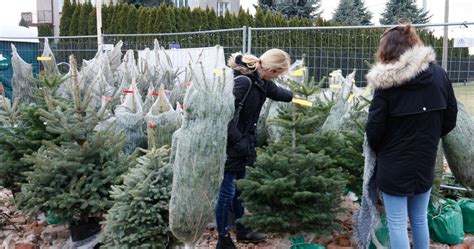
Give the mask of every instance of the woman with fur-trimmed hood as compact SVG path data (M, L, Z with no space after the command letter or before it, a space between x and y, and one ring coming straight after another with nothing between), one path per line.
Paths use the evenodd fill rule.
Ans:
M439 140L456 126L457 106L451 83L446 73L436 62L436 56L433 48L423 45L415 30L410 24L397 26L389 29L382 34L377 56L378 61L367 74L368 84L375 92L370 108L366 131L368 143L376 154L375 184L382 193L390 233L391 249L410 249L407 231L407 217L409 217L412 228L412 234L414 249L425 249L429 247L429 236L427 220L427 208L434 177L435 163Z

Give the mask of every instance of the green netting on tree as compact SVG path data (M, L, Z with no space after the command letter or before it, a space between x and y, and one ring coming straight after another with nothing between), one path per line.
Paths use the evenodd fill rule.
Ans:
M474 189L474 138L474 120L470 115L465 107L461 102L457 102L458 108L458 112L456 126L452 131L442 138L445 155L452 173L461 184L471 189Z
M136 165L125 175L123 185L112 186L111 196L114 203L106 216L102 243L105 248L167 248L172 242L172 235L169 227L168 216L169 202L171 189L172 173L171 166L167 164L167 159L168 150L162 149L152 149L143 156L137 159Z
M170 205L170 226L174 235L188 247L193 247L195 242L199 239L212 217L216 198L224 168L227 131L227 125L231 118L234 110L233 104L234 100L232 96L233 81L232 70L225 68L217 70L213 68L204 68L202 64L197 64L192 67L192 86L188 89L184 101L184 120L180 129L174 133L172 150L173 174L173 180L172 195Z
M171 144L172 135L176 130L180 128L182 121L182 117L180 113L174 110L169 102L164 90L163 86L160 87L159 95L152 107L145 117L148 125L147 131L148 135L148 148L154 148L152 147L158 148L164 145L170 146Z
M115 111L117 127L119 129L123 129L127 137L127 142L124 146L124 151L130 155L136 148L145 146L146 140L145 135L143 130L144 122L144 115L142 107L142 100L139 92L137 88L136 84L132 83L130 87L126 92L125 100L121 105L116 107Z
M13 71L12 82L12 86L13 90L12 93L13 99L19 98L19 104L25 104L34 103L35 99L33 90L36 86L33 77L32 65L27 63L22 59L18 53L16 48L12 42L11 46L12 52L11 63Z

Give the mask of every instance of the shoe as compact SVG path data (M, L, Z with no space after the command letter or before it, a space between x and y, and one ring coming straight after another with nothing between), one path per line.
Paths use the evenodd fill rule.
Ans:
M255 243L263 241L267 240L266 239L266 235L264 234L251 231L250 232L242 233L237 233L236 239L237 237L237 242L242 243Z
M218 240L218 242L216 246L216 249L237 249L233 242L231 237L229 236L223 236L219 235Z

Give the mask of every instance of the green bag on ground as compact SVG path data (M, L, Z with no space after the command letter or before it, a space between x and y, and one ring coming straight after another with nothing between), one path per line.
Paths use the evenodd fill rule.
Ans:
M428 207L428 222L430 234L431 239L437 242L445 244L458 244L462 243L464 238L463 223L463 217L461 209L459 205L456 201L450 199L444 200L441 199L440 198L438 208L431 200Z
M380 217L380 225L376 228L375 233L375 238L373 238L369 246L369 249L386 248L390 248L390 244L389 231L385 212Z
M458 202L460 207L462 211L463 221L464 232L470 234L474 234L474 199L470 198L472 199L463 199Z
M50 210L45 214L45 217L48 224L52 225L54 224L58 224L62 223L67 220L66 217L60 216L56 214Z
M298 236L290 237L289 236L289 240L290 240L292 244L290 248L291 249L325 249L325 247L321 245L317 244L311 244L305 243L303 235L296 235Z

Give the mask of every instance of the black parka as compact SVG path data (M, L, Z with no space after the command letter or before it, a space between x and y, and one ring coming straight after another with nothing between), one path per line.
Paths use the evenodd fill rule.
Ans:
M451 83L443 69L435 63L434 51L428 47L416 47L404 53L397 63L382 65L376 65L367 76L370 86L376 89L370 108L366 131L368 142L377 155L376 178L377 187L382 191L388 194L400 196L410 196L426 192L430 189L433 183L435 164L438 146L441 137L445 135L456 126L457 106Z
M252 86L240 113L238 125L232 125L232 120L228 127L227 152L227 157L225 167L225 171L238 171L245 170L245 166L252 166L256 158L256 128L260 112L267 97L276 101L281 101L290 102L293 96L292 92L277 86L274 82L261 79L256 71L247 77L236 77L242 73L234 71L235 78L233 92L235 99L235 109L237 109L239 103L246 93L250 86L250 81L252 82Z

